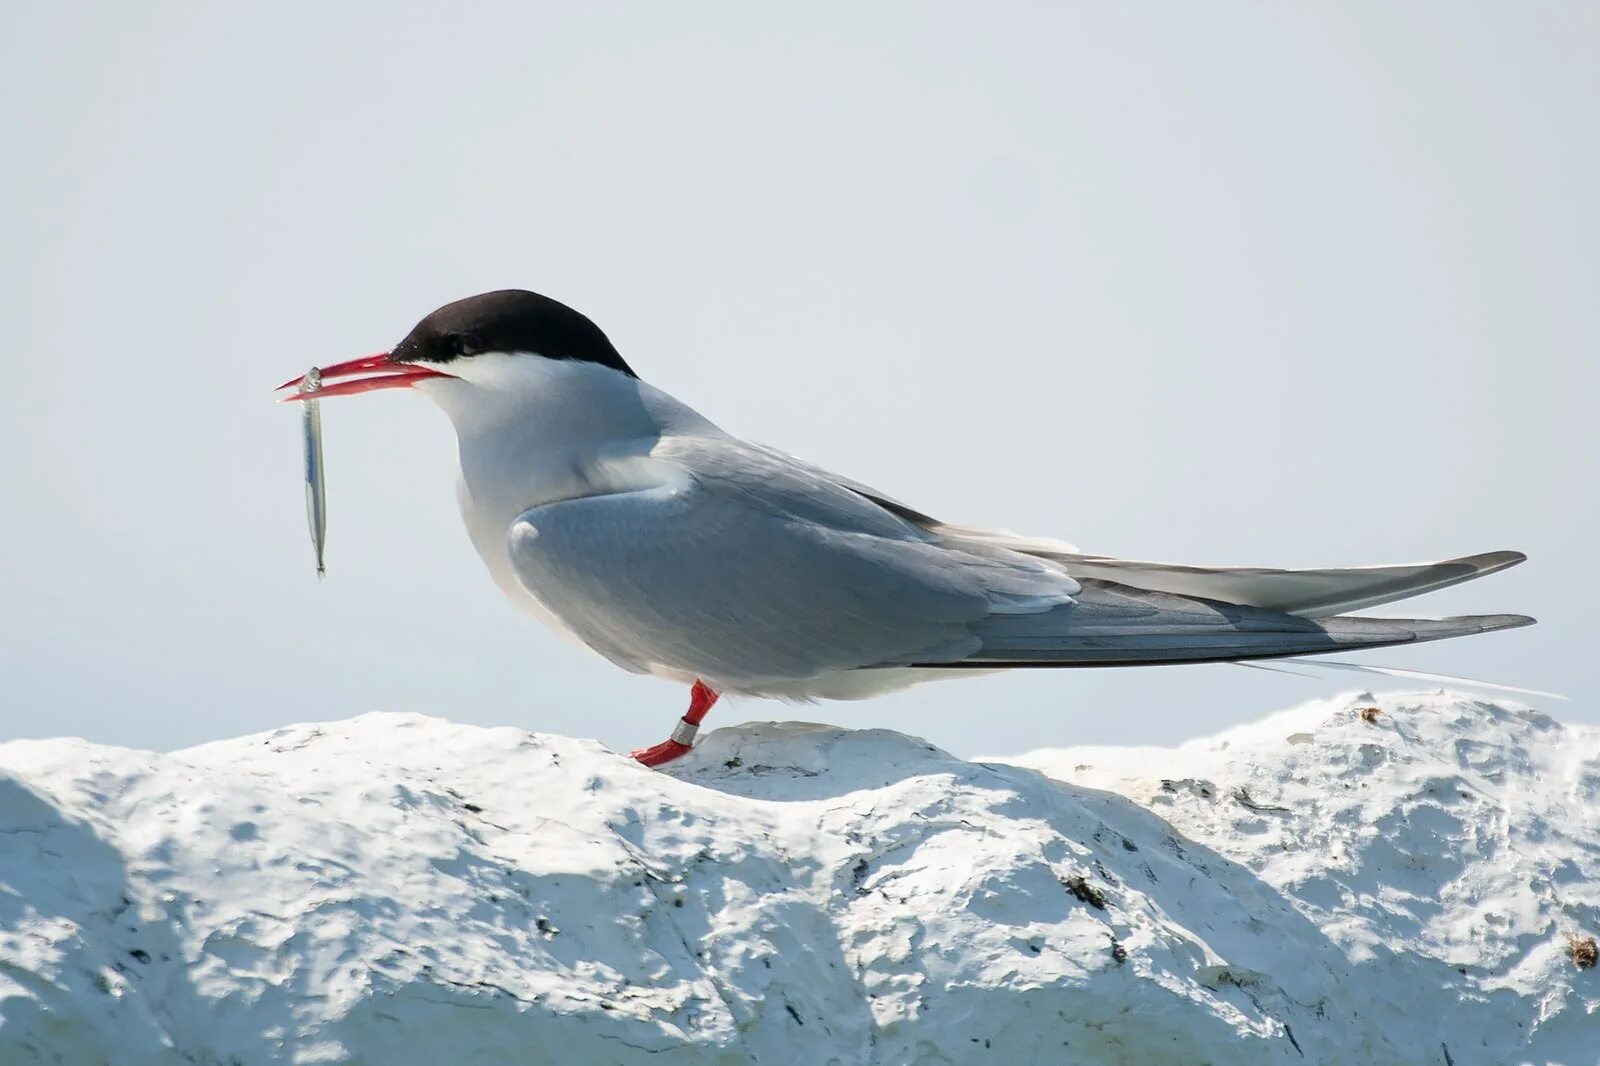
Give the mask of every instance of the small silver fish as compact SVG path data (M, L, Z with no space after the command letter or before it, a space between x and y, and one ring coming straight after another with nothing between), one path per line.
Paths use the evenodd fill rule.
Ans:
M318 579L325 577L324 551L326 536L326 491L323 464L320 401L311 397L303 402L303 426L305 465L305 487L308 523L316 558ZM301 382L298 392L303 396L315 393L322 388L320 369L313 366Z

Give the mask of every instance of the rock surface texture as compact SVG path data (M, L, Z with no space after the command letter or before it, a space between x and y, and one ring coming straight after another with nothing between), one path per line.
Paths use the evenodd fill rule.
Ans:
M964 762L903 734L758 723L716 731L669 773L651 772L592 742L392 713L290 728L165 755L59 740L0 744L0 1063L822 1063L1593 1063L1600 1059L1600 968L1583 968L1585 939L1600 933L1600 731L1560 725L1542 713L1442 694L1314 703L1182 748L1065 748L1002 761Z

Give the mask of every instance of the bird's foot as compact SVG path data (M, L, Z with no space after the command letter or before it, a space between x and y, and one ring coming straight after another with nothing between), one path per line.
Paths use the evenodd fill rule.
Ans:
M718 694L698 679L692 687L690 706L678 723L669 739L653 746L635 750L630 753L631 757L648 767L657 767L674 760L690 751L698 731L700 723L718 698Z
M676 759L690 751L692 746L669 739L652 746L634 750L629 754L646 767L658 767Z

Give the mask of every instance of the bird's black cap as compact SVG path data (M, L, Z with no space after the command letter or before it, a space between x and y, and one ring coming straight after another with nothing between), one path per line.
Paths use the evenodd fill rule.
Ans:
M394 362L443 364L485 352L530 353L552 359L590 362L636 377L604 333L589 318L558 301L530 291L510 289L485 293L446 304L422 319L390 355Z

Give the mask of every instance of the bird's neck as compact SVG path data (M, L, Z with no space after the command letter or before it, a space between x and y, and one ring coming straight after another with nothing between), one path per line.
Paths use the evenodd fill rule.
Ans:
M429 391L453 421L458 437L464 506L469 521L495 526L494 536L502 537L509 522L529 507L588 493L594 470L604 461L647 453L664 433L715 429L693 410L636 378L586 362L538 360L525 379L511 388L491 388L465 381L444 381Z

